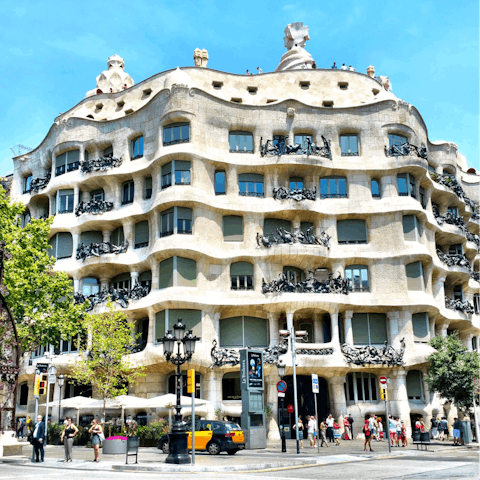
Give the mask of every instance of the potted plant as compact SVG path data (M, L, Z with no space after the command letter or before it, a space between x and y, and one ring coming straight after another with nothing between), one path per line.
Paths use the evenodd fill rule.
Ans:
M123 433L127 438L127 450L129 451L132 449L137 448L138 450L140 439L138 435L138 430L139 428L137 422L133 420L125 425L123 429Z

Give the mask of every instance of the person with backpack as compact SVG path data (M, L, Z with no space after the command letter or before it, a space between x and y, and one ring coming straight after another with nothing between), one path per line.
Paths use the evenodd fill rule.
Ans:
M365 421L365 423L363 428L363 432L365 435L364 451L367 451L367 444L368 444L370 451L374 451L371 446L371 436L372 434L369 426L369 422L367 418Z

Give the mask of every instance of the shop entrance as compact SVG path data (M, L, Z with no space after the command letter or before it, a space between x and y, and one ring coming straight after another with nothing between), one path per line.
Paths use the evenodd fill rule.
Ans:
M306 415L315 415L315 410L314 395L312 391L312 383L311 376L297 376L298 412L304 423L306 423ZM287 384L287 389L284 401L285 406L282 419L280 411L279 414L279 420L283 421L283 425L290 427L290 434L287 432L287 438L295 438L295 432L292 428L295 422L294 415L287 412L287 405L294 405L293 384L293 376L285 376L284 380ZM329 415L329 407L328 388L327 381L323 378L319 376L319 393L317 394L317 406L318 414L317 423L319 424L322 419Z

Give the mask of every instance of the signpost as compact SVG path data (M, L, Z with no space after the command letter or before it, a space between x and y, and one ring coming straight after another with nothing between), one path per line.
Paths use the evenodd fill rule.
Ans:
M317 434L316 442L317 444L317 450L319 454L320 452L320 445L318 433L318 421L317 400L317 395L319 392L318 374L313 374L311 375L312 379L312 391L314 395L315 413L315 430L314 434Z
M284 401L285 393L287 389L287 385L284 380L280 380L277 384L277 388L278 396L280 399L280 415L281 423L280 421L281 434L282 448L282 452L286 452L285 429L283 423L283 417Z
M187 393L191 393L192 403L192 412L191 416L192 430L192 465L195 465L195 370L190 368L187 372Z
M479 440L479 424L478 420L476 404L475 400L475 396L479 394L479 382L478 378L474 378L473 381L475 388L474 387L473 398L474 422L475 424L475 433L476 441L478 444Z
M381 392L381 398L385 401L386 419L385 423L386 429L387 441L388 443L389 453L391 453L390 430L390 424L388 410L388 396L387 392L388 380L386 376L380 376L379 380Z

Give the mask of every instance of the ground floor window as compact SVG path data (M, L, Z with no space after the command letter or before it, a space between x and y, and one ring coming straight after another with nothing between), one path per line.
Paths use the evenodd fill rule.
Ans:
M347 374L346 393L347 402L378 402L377 380L374 374L363 372L355 372Z
M240 376L240 372L230 372L223 375L222 381L222 400L241 400Z

